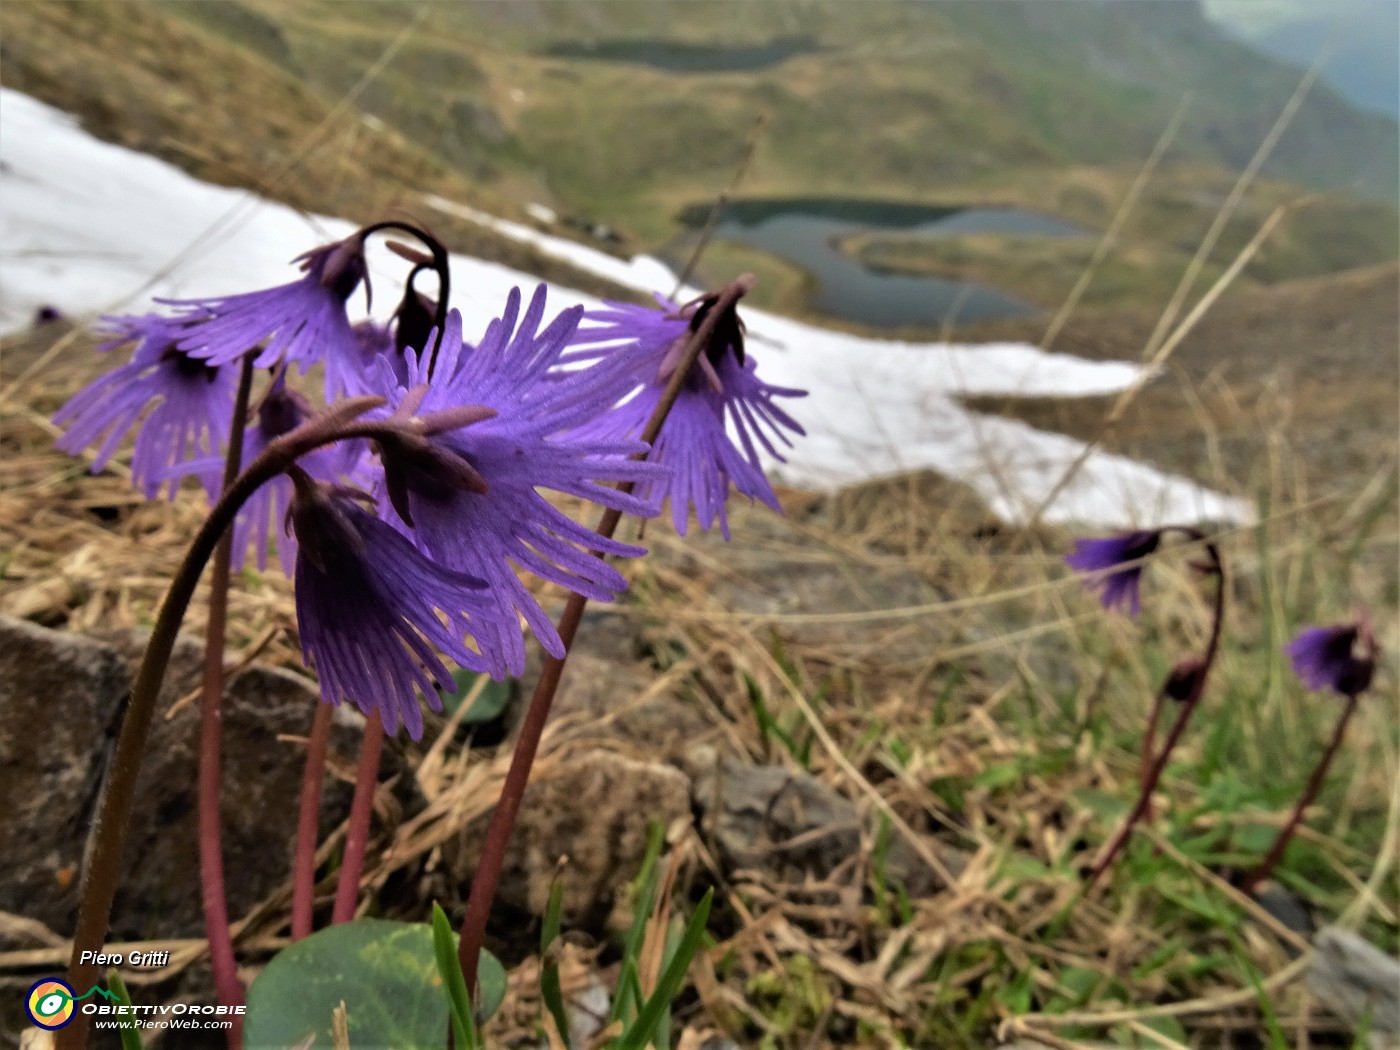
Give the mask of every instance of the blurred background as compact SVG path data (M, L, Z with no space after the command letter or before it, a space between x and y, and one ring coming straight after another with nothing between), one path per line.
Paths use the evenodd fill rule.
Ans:
M91 352L98 312L149 309L150 294L238 292L288 281L292 256L390 214L424 223L453 250L453 298L477 333L513 284L549 280L551 307L668 293L705 244L689 283L709 287L751 270L750 346L768 381L812 389L792 410L810 431L787 467L840 464L838 483L780 486L787 517L738 507L732 542L650 526L627 601L589 616L543 762L555 785L530 822L493 945L511 967L531 965L538 900L570 853L568 925L597 939L568 961L589 979L617 963L606 939L641 861L650 798L683 830L706 805L770 814L791 783L816 818L823 864L795 872L740 851L690 866L679 896L694 902L711 877L750 910L720 909L707 982L683 1003L683 1023L783 1050L835 1045L987 1046L1003 1023L1033 1014L1198 1004L1160 1022L1166 1042L1101 1024L1120 1044L1246 1048L1358 1044L1294 985L1273 999L1302 942L1226 896L1219 873L1259 855L1328 736L1336 707L1293 684L1279 648L1298 627L1371 610L1392 653L1400 598L1396 519L1400 320L1398 5L1394 0L784 0L405 2L322 0L0 2L0 610L6 631L44 627L57 653L82 633L130 649L205 513L197 493L150 504L129 489L122 454L98 477L54 449L53 411L112 360ZM1068 524L1103 530L1151 517L1207 521L1231 565L1230 626L1199 736L1194 725L1155 831L1104 897L1063 925L1055 913L1133 796L1147 705L1168 667L1203 644L1208 616L1198 577L1174 554L1159 561L1139 620L1107 617L1064 566ZM246 572L231 598L230 651L304 676L271 745L262 718L229 725L246 819L231 866L250 967L282 944L281 862L309 708L290 585L277 574ZM1367 706L1283 880L1307 922L1346 921L1394 956L1400 748L1391 706ZM521 697L518 685L466 740L433 716L446 764L405 747L408 818L385 817L371 881L375 914L421 921L432 899L458 909ZM50 733L43 790L46 830L0 813L0 842L43 892L0 881L0 914L23 913L0 987L27 988L70 922L71 888L110 716L102 707L86 745ZM199 938L192 843L193 659L172 681L153 804L140 811L122 936ZM883 860L843 838L872 799L972 872L956 888L884 882ZM28 755L59 703L28 689L29 668L63 663L3 643L1 754ZM702 791L717 755L780 787L763 804ZM535 1047L539 1005L527 997L501 1013ZM196 941L185 984L159 994L204 994ZM1394 698L1392 656L1375 689ZM869 825L883 858L891 825ZM20 1030L2 1008L0 1045Z
M77 115L89 133L164 158L206 181L250 188L303 209L365 222L395 207L429 221L457 250L508 263L589 292L635 298L637 293L423 201L423 192L580 241L620 257L651 254L682 270L721 191L733 191L696 274L702 284L748 269L760 277L755 303L830 327L881 335L1043 342L1087 358L1140 356L1193 256L1292 98L1297 106L1201 262L1192 299L1220 275L1278 205L1303 202L1288 212L1172 360L1186 384L1155 384L1112 438L1113 446L1177 470L1202 463L1201 405L1214 423L1220 469L1236 469L1256 430L1247 410L1285 379L1298 439L1334 468L1373 469L1394 433L1396 402L1397 9L1390 0L1063 0L1059 2L619 2L540 0L457 3L175 0L159 3L22 3L3 9L3 83ZM974 406L1082 437L1102 416L1082 402L976 399ZM1098 251L1103 257L1066 319L1055 316Z

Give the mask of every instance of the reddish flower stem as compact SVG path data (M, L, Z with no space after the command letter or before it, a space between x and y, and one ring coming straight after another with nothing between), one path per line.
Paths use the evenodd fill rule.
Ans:
M1165 689L1158 689L1149 717L1147 728L1142 741L1139 770L1139 780L1140 786L1147 782L1153 758L1157 734L1165 699Z
M1150 773L1159 725L1166 698L1166 690L1164 686L1156 694L1142 742L1139 767L1139 783L1140 789L1147 785ZM1152 808L1150 800L1143 819L1152 820Z
M353 920L371 822L384 733L380 714L376 710L366 717L357 774L332 919L332 925Z
M1313 770L1302 794L1295 805L1289 819L1282 828L1263 860L1241 880L1240 889L1247 895L1251 894L1272 872L1282 858L1286 847L1300 826L1306 810L1315 801L1327 773L1343 740L1348 724L1358 705L1359 693L1347 695L1345 706L1336 724L1333 735L1326 750Z
M565 649L564 659L547 656L523 721L501 794L489 824L480 860L473 879L460 932L458 955L468 989L475 995L479 959L491 906L497 889L511 835L529 779L530 773L563 670L588 599L576 593L570 595L557 629ZM752 287L752 278L748 274L727 285L692 335L679 362L640 437L650 445L654 443L691 370L708 343L720 317ZM621 511L606 509L595 532L610 539L621 519ZM624 482L618 488L629 493L633 484Z
M210 949L211 967L219 1005L231 1007L243 1004L243 991L238 976L230 931L222 853L220 800L222 705L224 689L223 667L233 539L233 529L227 529L218 542L212 565L210 600L203 666L198 777L198 844L204 919ZM222 486L223 492L231 488L241 469L242 449L252 381L251 354L243 359L234 408ZM230 1050L237 1050L242 1044L242 1017L235 1014L227 1036Z
M291 934L293 941L303 939L312 932L314 903L315 861L321 793L328 742L334 708L328 704L318 701L308 741L300 801L293 869L293 904Z
M83 875L80 902L67 975L71 987L87 990L96 982L99 970L96 964L82 959L99 954L107 935L114 896L122 875L122 858L143 757L161 687L180 626L204 568L241 507L260 486L283 471L300 456L345 437L348 426L356 417L384 402L380 397L350 398L272 444L245 469L219 499L196 534L163 600L133 684L95 820ZM92 1016L79 1010L70 1024L57 1033L57 1050L83 1050L87 1046Z
M1180 712L1167 737L1158 756L1141 780L1138 799L1113 839L1095 863L1086 879L1086 888L1091 888L1111 865L1126 844L1134 828L1150 809L1152 796L1171 757L1204 693L1205 686L1218 654L1225 609L1226 578L1222 559L1215 544L1206 541L1205 549L1210 560L1204 569L1216 577L1216 584L1211 632L1199 673L1194 678L1191 690L1180 702ZM1190 537L1200 539L1199 533L1190 529L1180 529Z

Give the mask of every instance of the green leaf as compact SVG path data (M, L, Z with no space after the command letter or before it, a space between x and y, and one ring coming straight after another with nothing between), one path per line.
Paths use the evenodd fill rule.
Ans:
M560 934L562 905L562 884L556 880L552 887L542 924L541 939L541 957L543 961L540 980L542 998L554 1021L560 1037L567 1043L569 1039L569 1025L562 992L562 986L557 958L548 950Z
M124 1020L120 1022L119 1035L122 1050L142 1050L142 1044L135 1020ZM132 1000L119 972L114 968L108 970L106 977L108 987L117 997L119 1004L132 1007Z
M471 694L479 679L484 679L484 683L461 721L468 725L479 725L491 723L501 717L511 700L513 691L513 680L497 681L487 676L459 668L453 675L455 689L450 693L444 690L439 691L445 714L449 716L455 713L465 698Z
M1258 854L1262 855L1272 844L1278 833L1278 828L1257 824L1246 824L1236 829L1233 838L1233 846L1242 852Z
M1031 1009L1033 972L1029 970L1024 970L1011 979L998 996L999 1000L1010 1013L1017 1015L1028 1013Z
M435 960L433 931L428 925L363 919L326 928L288 947L274 957L249 989L244 1034L245 1050L280 1050L305 1044L309 1050L330 1050L332 1012L344 1000L353 1047L393 1046L398 1050L442 1050L449 1021L448 1004ZM482 1016L491 1016L504 996L506 975L498 960L483 951L478 975Z
M1094 789L1088 789L1071 793L1071 798L1080 806L1105 823L1115 824L1125 816L1132 804L1131 800Z
M479 957L477 979L477 1015L483 1022L493 1016L500 1007L507 991L508 977L503 964L491 953L483 948Z
M1019 854L1010 854L1001 860L997 868L998 875L1009 883L1008 892L1020 889L1024 882L1034 879L1044 878L1052 873L1052 869L1043 863L1030 856Z
M468 1050L477 1050L479 1043L470 997L457 952L457 939L444 911L435 901L432 914L432 927L434 954L438 975L444 986L454 1034L454 1044Z
M1018 762L1005 762L990 765L973 777L972 782L977 785L989 788L993 790L1019 782L1022 778L1022 772Z
M713 890L708 890L693 914L673 957L665 968L652 994L629 1029L623 1034L615 1045L615 1050L642 1050L653 1038L663 1017L678 993L691 963L701 944L712 903Z
M633 884L633 919L623 946L622 958L624 970L629 962L636 971L659 878L657 866L664 841L664 828L659 821L653 820L649 826L648 844L639 873ZM625 982L621 982L609 1014L609 1021L621 1019L626 1020L632 1007L631 991Z
M1094 969L1070 966L1059 974L1059 983L1071 996L1076 1008L1089 1001L1095 991L1105 976Z

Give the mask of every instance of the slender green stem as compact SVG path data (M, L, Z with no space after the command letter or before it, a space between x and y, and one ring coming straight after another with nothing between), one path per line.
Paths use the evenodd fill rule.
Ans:
M511 835L529 779L530 773L563 669L588 599L576 593L570 595L557 629L566 652L563 658L547 656L523 721L498 803L492 814L466 906L459 939L459 959L469 989L476 989L478 959L483 946L490 909L497 889ZM693 335L641 435L641 440L652 446L700 354L704 351L721 316L752 287L752 278L746 275L726 286ZM607 509L595 531L604 538L611 538L622 517L620 510ZM619 485L622 491L631 492L631 482Z
M347 922L353 918L358 897L359 881L362 874L383 742L385 735L380 715L376 710L366 717L356 780L331 924Z
M122 857L144 753L159 694L181 623L203 571L219 540L247 499L261 486L309 451L343 438L345 425L362 413L383 403L383 398L352 398L270 444L221 496L193 540L161 606L131 690L108 777L99 806L82 883L79 911L68 971L68 982L75 988L90 988L99 974L96 964L82 960L85 952L90 959L100 952L109 927L112 904L121 875ZM91 1017L79 1011L72 1024L58 1032L57 1050L85 1050Z
M218 542L211 570L210 600L204 657L198 778L198 832L203 911L216 993L220 1004L231 1007L243 1004L243 994L237 973L230 930L222 854L220 801L222 704L224 688L223 666L232 552L233 530L227 529ZM235 402L222 486L224 492L232 486L241 469L242 449L252 381L252 355L243 358ZM241 1047L242 1016L235 1016L227 1034L230 1050Z
M1243 878L1240 884L1241 891L1250 895L1269 876L1282 858L1286 847L1300 826L1307 809L1315 800L1345 735L1348 724L1358 705L1359 693L1347 695L1345 706L1336 724L1333 735L1322 757L1314 768L1302 794L1297 801L1288 820L1280 831L1263 860Z

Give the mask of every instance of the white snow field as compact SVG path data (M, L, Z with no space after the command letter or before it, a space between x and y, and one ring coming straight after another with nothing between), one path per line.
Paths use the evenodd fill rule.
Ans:
M22 327L46 303L79 320L114 311L146 311L153 296L188 297L253 290L296 278L289 261L305 250L353 232L346 221L302 213L242 191L205 184L158 159L99 141L82 130L73 118L12 90L0 88L0 333ZM787 404L808 431L774 473L789 485L825 489L924 467L970 485L1005 520L1023 519L1043 503L1084 446L1080 441L1010 420L971 412L957 402L957 394L1080 396L1122 391L1141 375L1135 363L1089 361L1016 343L969 345L901 342L856 336L750 309L744 312L762 378L779 385L807 388L811 396ZM1106 526L1250 518L1245 503L1119 456L1094 451L1046 510L1047 520ZM453 211L627 286L670 293L676 277L661 261L643 256L625 262L590 248L436 198L424 198L429 207ZM469 339L480 333L514 285L532 286L538 279L489 261L452 256L452 302L463 314ZM553 286L550 306L596 305L599 300L569 288ZM398 297L387 270L375 303L377 311L391 310Z

